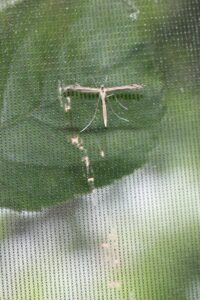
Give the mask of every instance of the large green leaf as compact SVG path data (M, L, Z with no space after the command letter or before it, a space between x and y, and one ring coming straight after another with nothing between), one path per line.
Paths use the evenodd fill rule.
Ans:
M1 93L0 106L1 110L0 163L1 167L0 180L1 189L0 196L0 205L17 209L37 209L70 199L78 194L87 192L94 188L108 184L139 167L146 161L147 154L156 144L156 137L163 111L161 85L157 74L153 71L153 49L150 42L144 36L141 21L133 20L129 5L124 2L108 1L104 0L100 1L37 1L25 1L1 12L0 32L1 36L1 72L0 89ZM72 84L76 83L89 86L99 86L103 83L107 86L141 83L146 86L140 93L126 92L111 96L108 100L108 129L104 128L100 104L97 111L98 96L71 93L71 110L67 114L62 108L59 101L58 85L60 81L64 84ZM84 132L80 132L93 118L96 110L96 119Z

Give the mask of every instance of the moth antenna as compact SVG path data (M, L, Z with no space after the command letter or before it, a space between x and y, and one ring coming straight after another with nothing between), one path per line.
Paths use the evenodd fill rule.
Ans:
M105 86L108 81L108 76L107 74L104 81L104 84Z
M90 78L93 83L95 87L99 86L99 83L93 78L95 77L90 77Z
M96 116L96 114L97 112L100 99L100 96L99 96L95 110L94 114L91 120L80 132L81 133L85 131L93 122Z
M131 122L129 120L122 117L117 114L113 109L112 105L110 104L111 109L113 114L118 118L124 121L129 122Z

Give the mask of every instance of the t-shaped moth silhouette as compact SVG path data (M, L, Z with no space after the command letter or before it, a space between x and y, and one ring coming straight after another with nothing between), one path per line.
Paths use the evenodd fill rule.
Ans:
M70 92L88 93L93 94L99 94L100 97L102 102L102 112L105 129L106 128L108 127L108 119L106 102L107 102L108 95L113 92L122 91L133 91L140 90L144 87L143 86L142 84L134 84L121 86L107 87L107 88L102 85L101 84L100 88L88 87L84 87L78 84L74 84L76 85L61 86L60 89L60 94Z

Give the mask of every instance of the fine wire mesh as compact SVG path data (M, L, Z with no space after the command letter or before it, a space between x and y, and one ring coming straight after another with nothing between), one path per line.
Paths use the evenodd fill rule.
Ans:
M0 1L1 24L1 52L0 62L2 75L0 79L1 97L0 201L1 205L0 224L0 300L34 300L59 299L95 300L200 299L199 259L200 255L199 231L200 227L199 180L199 131L200 45L199 32L200 12L198 0L138 1L131 0L45 1ZM98 96L72 93L59 96L59 87L76 83L92 87L125 85L138 82L145 85L144 92L134 94L126 93L117 94L108 98L108 129L104 128L100 101L96 119L86 131L79 133L91 120L96 109ZM126 123L117 116L130 119L133 114L133 121ZM128 107L128 112L121 106Z

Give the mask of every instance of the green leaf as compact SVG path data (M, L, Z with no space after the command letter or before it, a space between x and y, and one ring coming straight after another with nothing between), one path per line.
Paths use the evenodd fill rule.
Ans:
M0 48L2 60L2 77L0 82L1 100L1 109L0 162L1 166L0 181L1 188L0 197L0 206L18 209L37 209L68 200L79 194L88 192L98 187L109 184L114 180L132 172L146 161L148 152L156 145L157 130L164 111L162 101L162 93L161 84L157 74L152 73L153 60L151 44L140 33L140 26L130 18L129 7L122 2L116 5L116 1L75 1L49 1L25 1L1 12L1 41ZM145 84L145 88L140 92L126 92L110 96L107 101L108 115L108 129L104 128L101 103L97 109L98 96L75 93L67 95L71 100L71 111L65 112L59 102L58 85L60 80L64 84L79 84L93 87L102 85L111 86L139 83ZM96 111L96 116L93 123L85 131L80 132L92 119ZM62 101L67 101L65 96Z

